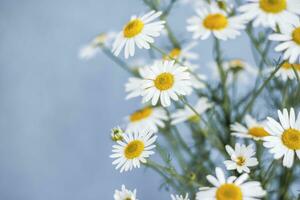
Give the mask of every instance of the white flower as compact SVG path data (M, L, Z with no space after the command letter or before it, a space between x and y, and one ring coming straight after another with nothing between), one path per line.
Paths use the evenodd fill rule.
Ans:
M296 74L295 74L294 70L295 69L297 74L298 74L299 78L300 76L300 64L292 64L288 62L285 62L280 68L275 75L277 77L281 77L283 81L287 81L288 79L292 80L297 78ZM274 69L276 68L272 68L272 71L276 70ZM293 70L293 66L294 68Z
M100 50L100 46L104 45L108 45L115 36L116 35L115 32L109 32L107 33L102 33L97 36L87 45L86 45L80 49L79 54L79 58L87 60L93 58Z
M226 167L227 170L236 170L240 173L244 172L249 173L250 171L249 167L252 167L258 165L258 161L257 158L253 157L255 155L255 151L254 150L253 145L250 145L246 146L243 144L236 143L235 145L235 149L228 145L225 146L227 153L230 155L231 159L232 160L228 160L224 161L224 163Z
M189 108L189 107L185 105L186 106L182 109L179 109L175 112L171 114L171 118L172 118L171 124L175 124L183 122L188 120L194 122L196 122L202 119L199 119L199 116L196 115L194 111ZM194 107L198 114L200 114L204 113L207 109L211 108L213 104L208 102L208 99L203 97L204 98L200 98L197 103Z
M163 59L164 58L166 60L170 60L175 59L181 61L190 60L194 60L198 59L198 54L195 53L191 51L189 51L197 45L197 42L192 42L181 48L177 47L178 48L173 48L169 53L168 55L164 55Z
M240 35L240 30L245 28L244 24L244 20L239 17L235 16L231 16L229 17L225 11L221 9L214 5L210 5L209 7L196 10L198 16L194 16L188 19L188 24L187 29L189 32L193 32L193 38L196 39L201 38L199 39L203 40L207 39L212 33L216 38L223 40L232 39L236 38L236 36Z
M130 21L126 24L122 31L118 34L114 43L112 51L117 57L124 47L124 54L126 59L130 56L134 56L135 50L135 44L138 48L142 48L149 49L150 47L150 43L154 43L154 37L158 37L163 29L165 21L161 21L151 22L158 18L163 12L158 12L152 11L140 17L132 16Z
M153 132L149 131L144 131L142 132L129 133L125 133L121 136L123 137L123 141L116 141L117 145L113 145L113 151L112 149L113 154L110 157L115 159L112 164L116 166L117 164L116 169L120 168L120 172L131 170L134 168L138 168L140 167L140 163L147 163L146 158L155 153L151 150L156 147L155 146L154 144L157 138L157 136L153 135Z
M286 24L280 27L281 29L281 33L273 34L269 36L269 39L275 41L280 41L280 44L275 47L275 51L279 52L283 52L283 59L288 61L293 64L296 63L300 63L300 19L298 18L297 20L293 21L293 24Z
M126 95L126 99L130 99L136 97L141 96L143 89L141 86L143 83L143 79L135 77L131 77L127 80L129 81L125 84L125 90L128 94Z
M126 188L123 184L122 187L120 191L119 190L115 190L114 196L114 200L139 200L136 197L136 190L135 188L133 192L127 189Z
M253 27L261 26L275 28L277 23L279 25L292 22L298 19L296 14L300 14L300 0L249 0L249 3L245 4L238 8L239 11L243 13L243 17L248 20L253 20Z
M267 130L271 135L266 137L265 136L263 145L268 148L270 153L274 154L274 159L279 159L283 157L283 166L290 168L293 164L295 155L295 152L300 160L300 111L296 119L294 108L291 108L289 113L287 109L284 109L282 113L279 109L278 111L279 122L270 117L266 118L268 119L267 126Z
M259 123L252 117L250 115L246 115L245 118L246 126L243 125L237 122L231 125L232 135L237 137L246 138L252 138L255 140L259 140L266 136L269 136L269 133L265 130L264 125L265 124L261 122Z
M184 198L182 195L173 195L172 193L171 198L173 200L189 200L188 196L187 192Z
M158 127L163 128L165 127L164 120L165 122L168 118L166 111L163 108L159 107L150 107L146 107L136 111L133 113L128 117L129 123L128 123L126 131L129 132L140 132L146 129L149 130L153 131L154 133L158 132Z
M226 179L224 172L220 168L216 168L216 177L208 174L207 179L214 187L203 187L198 190L200 190L196 195L196 200L228 200L239 199L252 200L256 199L256 200L260 199L265 196L266 193L261 186L260 182L255 181L251 181L245 182L248 178L248 174L243 174L239 177L231 176Z

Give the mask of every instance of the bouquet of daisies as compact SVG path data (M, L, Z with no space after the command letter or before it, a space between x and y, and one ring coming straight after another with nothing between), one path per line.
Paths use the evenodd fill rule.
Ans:
M130 75L125 87L127 94L126 99L139 98L143 106L138 108L127 117L126 125L113 128L111 134L113 144L111 157L117 170L124 172L143 167L152 169L160 175L163 180L162 187L172 191L171 200L243 200L273 199L284 200L299 199L300 185L300 67L300 0L179 0L143 0L147 10L144 14L132 16L119 33L109 32L100 34L79 52L82 59L90 59L101 51L109 57L118 66ZM237 44L242 52L247 47L251 48L253 65L247 60L236 58L230 59L224 46L224 41L234 42L242 33L247 37L251 43ZM170 14L176 15L176 8L182 6L192 8L186 21L186 27L182 28L181 33L173 32L171 25L168 21ZM213 59L209 63L198 66L201 52L197 53L192 49L210 39ZM137 190L128 190L124 185L113 194L114 200L138 200ZM143 52L144 61L134 63L127 58L140 56L136 55L137 50ZM154 153L160 156L159 160L151 158Z

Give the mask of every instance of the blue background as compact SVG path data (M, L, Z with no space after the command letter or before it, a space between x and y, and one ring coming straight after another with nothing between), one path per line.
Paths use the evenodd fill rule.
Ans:
M114 189L120 188L123 183L130 189L137 188L139 199L169 199L169 193L158 191L159 185L163 182L160 177L150 170L140 169L121 174L113 168L109 157L112 143L109 138L109 132L112 127L123 122L123 118L139 106L138 100L125 101L124 84L129 76L102 54L89 61L82 61L77 58L79 48L98 33L109 30L120 30L132 14L139 14L147 10L140 0L54 0L50 1L42 0L0 0L0 7L0 123L0 200L89 200L112 199ZM191 16L193 12L187 9L179 9L175 7L174 14L170 19L174 29L180 36L185 34L185 21L187 16ZM225 47L227 54L232 54L251 60L250 49L241 48L238 44L245 41L245 37L239 37L230 48ZM211 57L211 39L200 44L198 49L202 63L209 61Z

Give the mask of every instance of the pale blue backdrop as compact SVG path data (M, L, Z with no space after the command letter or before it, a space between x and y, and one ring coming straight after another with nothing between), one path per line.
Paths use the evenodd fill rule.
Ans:
M138 107L137 101L125 101L123 84L127 79L127 74L114 65L108 58L100 54L94 59L90 61L82 61L77 58L78 49L97 33L108 30L119 30L131 14L138 14L146 10L141 0L15 0L0 0L0 7L0 159L0 200L89 200L112 199L114 188L120 188L122 183L126 184L129 188L137 188L139 200L168 199L169 193L157 190L162 179L149 170L139 169L127 174L121 174L113 169L109 156L112 144L108 137L110 128L118 124L130 112ZM172 16L171 23L180 34L185 33L185 18L193 14L188 10L175 8L176 13ZM250 60L250 50L237 45L245 39L241 37L225 50ZM198 49L202 62L209 61L211 40L200 44Z

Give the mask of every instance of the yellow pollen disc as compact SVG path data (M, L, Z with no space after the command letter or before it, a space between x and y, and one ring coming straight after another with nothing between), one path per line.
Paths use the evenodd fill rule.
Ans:
M290 64L289 62L285 62L282 66L282 68L288 70L292 70L293 68L293 67L298 71L300 71L300 64Z
M128 197L126 198L124 199L126 200L132 200L132 199Z
M181 53L181 49L179 48L175 48L171 50L169 54L164 56L163 59L166 60L170 60L170 57L174 59L178 58Z
M155 80L154 79L154 84L157 89L161 90L161 91L170 89L173 86L174 82L174 76L170 73L167 72L163 73L157 76Z
M232 71L234 72L238 72L244 69L245 67L245 65L243 61L241 60L235 59L237 60L232 60L229 62L229 66Z
M221 30L227 27L228 25L228 20L226 16L222 14L210 14L204 19L203 24L205 28L212 30Z
M242 192L240 188L234 184L223 184L217 189L216 194L216 199L219 200L242 200Z
M200 117L198 115L194 115L190 117L189 116L188 121L195 123L199 122L200 121Z
M123 32L124 37L129 38L131 38L137 35L142 31L144 27L144 23L140 20L139 19L135 19L131 21L124 27Z
M259 5L261 9L268 13L279 13L281 12L287 8L287 4L286 0L260 0Z
M269 133L262 127L256 126L258 127L253 127L248 130L248 134L250 134L252 136L261 138L262 137L269 136Z
M300 27L296 28L292 33L292 35L293 41L300 45Z
M142 109L136 111L130 115L130 121L133 122L139 121L147 118L151 115L153 111L152 108L148 107L146 107Z
M297 129L288 128L290 129L285 130L282 135L282 138L281 138L284 145L290 149L297 150L299 150L300 148L300 130L295 130Z
M145 147L143 142L139 140L134 140L127 144L127 145L124 151L125 157L128 159L133 159L139 157L142 153L144 151L144 147Z
M245 164L246 159L244 157L240 156L238 157L237 157L236 161L237 165L242 166Z

